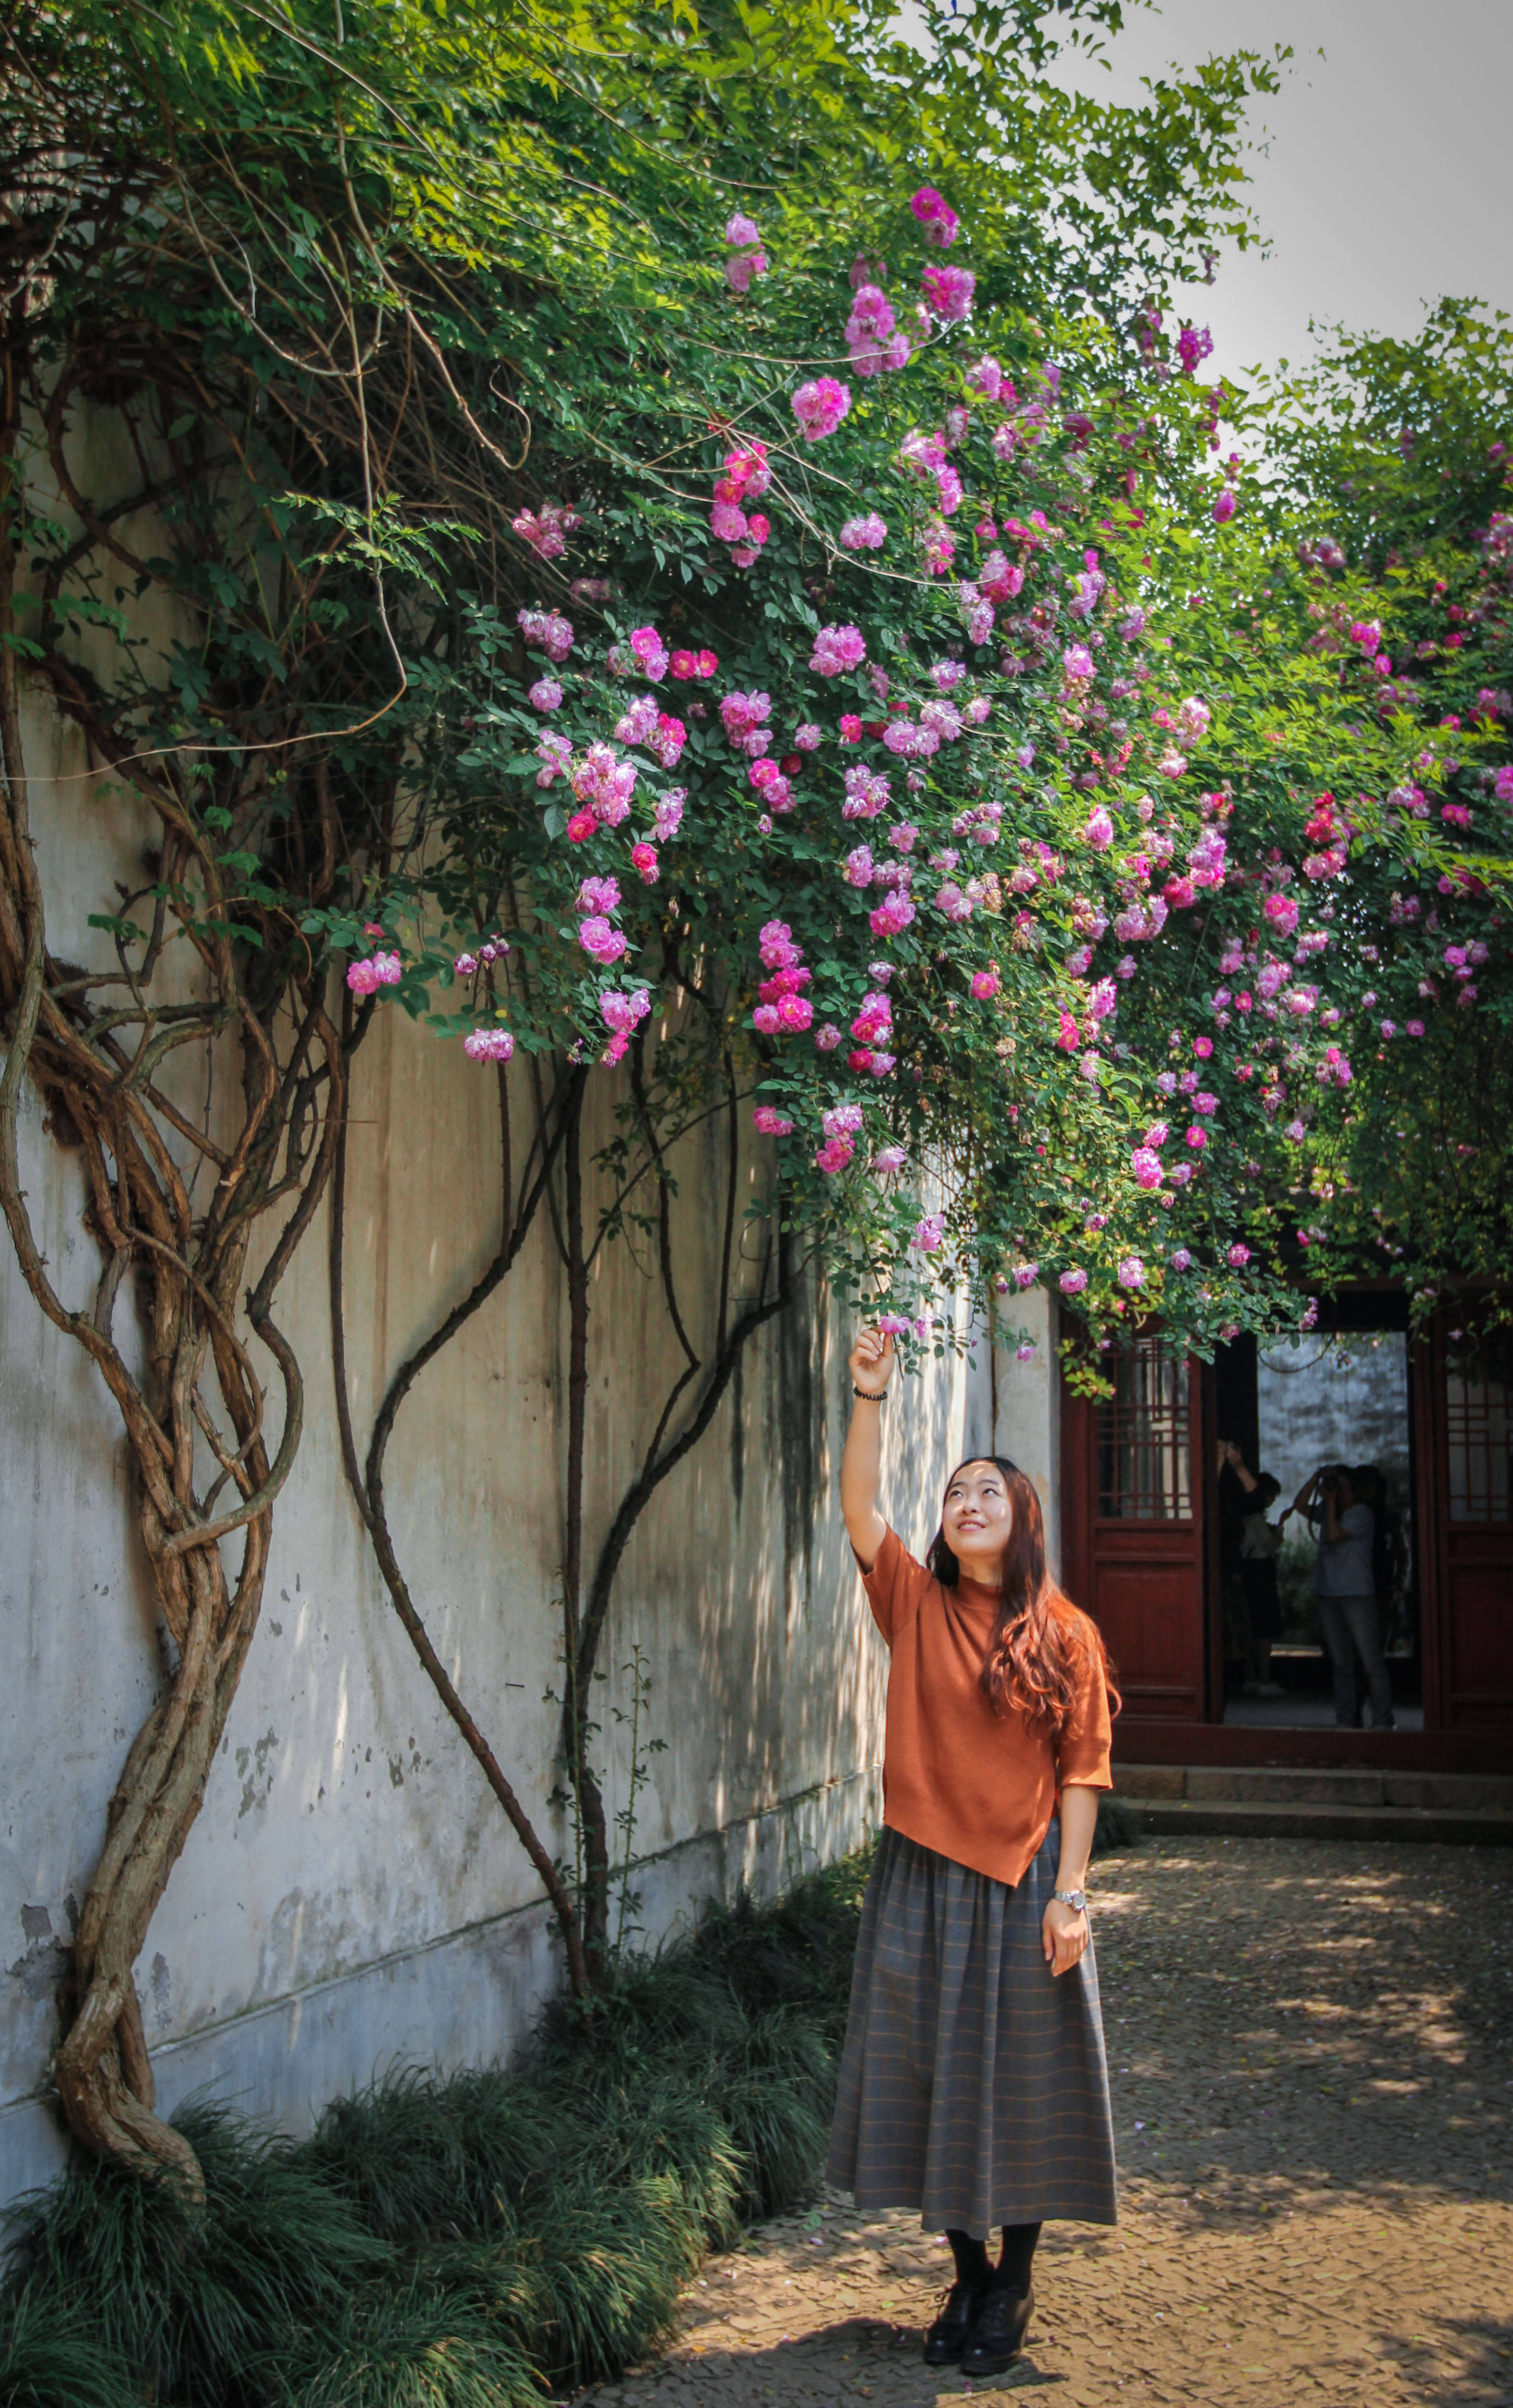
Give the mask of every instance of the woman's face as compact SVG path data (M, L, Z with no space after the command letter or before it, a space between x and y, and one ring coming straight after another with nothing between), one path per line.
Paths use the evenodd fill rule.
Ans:
M945 1496L942 1517L944 1538L967 1576L994 1585L1012 1526L1012 1508L1002 1473L989 1459L968 1463L955 1476Z

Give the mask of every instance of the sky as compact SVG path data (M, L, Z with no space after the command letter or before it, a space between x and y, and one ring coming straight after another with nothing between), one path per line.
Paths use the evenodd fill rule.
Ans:
M1183 288L1175 297L1180 315L1209 325L1216 340L1212 368L1243 383L1251 366L1303 365L1314 352L1309 320L1361 331L1411 337L1432 303L1446 292L1513 311L1513 178L1508 130L1513 75L1513 0L1164 0L1160 7L1131 7L1124 31L1107 46L1110 71L1083 63L1070 79L1105 98L1138 101L1140 79L1221 51L1293 47L1278 95L1251 102L1250 203L1272 244L1270 257L1230 250L1220 256L1214 285Z

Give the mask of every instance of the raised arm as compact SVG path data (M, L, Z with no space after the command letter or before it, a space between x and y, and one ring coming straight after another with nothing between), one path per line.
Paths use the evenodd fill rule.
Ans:
M841 1466L841 1505L849 1538L862 1571L871 1571L882 1546L886 1526L876 1500L881 1469L883 1398L893 1373L895 1352L892 1338L867 1327L859 1334L847 1361L854 1391L853 1407Z
M1258 1485L1256 1475L1251 1472L1239 1447L1232 1444L1228 1450L1228 1459L1234 1469L1242 1486L1247 1495L1253 1494Z

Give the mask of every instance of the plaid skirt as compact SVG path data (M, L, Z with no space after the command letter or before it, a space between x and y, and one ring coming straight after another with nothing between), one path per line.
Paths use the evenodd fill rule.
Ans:
M829 2183L854 2193L858 2210L917 2206L926 2230L957 2229L984 2239L994 2227L1060 2218L1109 2225L1117 2220L1114 2144L1097 1977L1091 1945L1074 1970L1054 1979L1042 1955L1041 1918L1055 1885L1060 1833L1054 1819L1040 1853L1014 1888L965 1868L888 1828L883 1831L864 1901L827 2174Z

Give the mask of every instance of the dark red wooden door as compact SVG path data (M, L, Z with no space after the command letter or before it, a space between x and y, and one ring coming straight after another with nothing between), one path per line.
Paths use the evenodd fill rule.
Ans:
M1442 1317L1418 1360L1420 1458L1427 1457L1420 1496L1428 1526L1421 1538L1426 1570L1425 1723L1444 1729L1513 1728L1513 1342L1506 1331L1476 1345L1450 1332Z
M1207 1706L1202 1367L1172 1351L1159 1331L1140 1335L1113 1367L1114 1396L1095 1404L1063 1395L1063 1580L1070 1595L1098 1620L1116 1669L1126 1717L1203 1721Z

